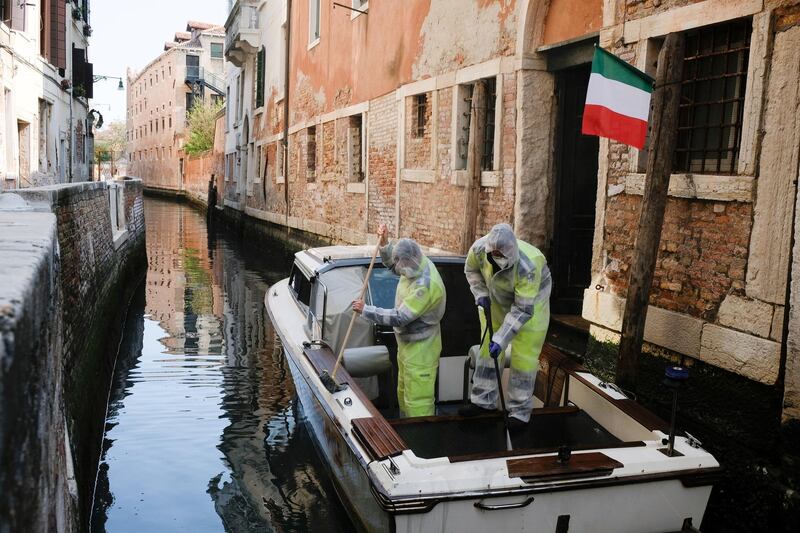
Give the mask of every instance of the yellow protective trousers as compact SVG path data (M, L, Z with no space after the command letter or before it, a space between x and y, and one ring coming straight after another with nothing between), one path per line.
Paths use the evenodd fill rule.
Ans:
M398 403L402 416L408 417L429 416L434 415L435 407L435 388L438 365L442 345L441 332L423 340L408 342L398 341L398 385L397 389Z
M507 390L506 389L508 414L527 423L533 406L533 395L539 355L545 341L547 330L538 329L535 321L528 321L510 343L510 372ZM475 363L470 401L474 404L487 409L495 409L498 404L498 394L496 370L488 349L490 339L487 333L480 348L480 355ZM505 318L505 312L497 305L492 305L492 321L496 332ZM504 369L506 352L504 351L498 359L500 370ZM482 332L486 326L484 313L479 311Z

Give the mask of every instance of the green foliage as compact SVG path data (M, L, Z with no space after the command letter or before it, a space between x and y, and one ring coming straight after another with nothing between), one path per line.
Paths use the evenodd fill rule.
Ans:
M207 103L197 99L188 114L188 140L184 148L185 152L190 155L197 155L212 149L214 141L216 119L219 112L224 104L211 102Z
M125 151L125 146L128 141L125 130L125 122L114 122L99 130L95 136L94 147L95 151L98 155L98 160L102 161L99 157L100 152L110 152L121 153Z

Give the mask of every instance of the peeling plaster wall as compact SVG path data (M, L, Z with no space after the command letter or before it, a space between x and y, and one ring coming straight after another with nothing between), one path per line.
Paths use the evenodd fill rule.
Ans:
M415 80L436 75L465 66L478 63L500 55L512 55L516 45L516 13L514 0L491 0L473 1L453 0L436 0L431 3L420 32L420 40L412 70L411 80Z

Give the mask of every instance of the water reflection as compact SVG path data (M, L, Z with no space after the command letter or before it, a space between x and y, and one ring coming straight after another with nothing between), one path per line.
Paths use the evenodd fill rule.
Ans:
M93 531L343 531L352 529L316 454L299 409L286 365L274 341L274 334L262 302L269 284L285 276L292 256L279 242L255 244L251 239L244 246L223 231L208 231L202 217L186 205L148 199L146 203L148 277L129 313L112 388L92 520Z

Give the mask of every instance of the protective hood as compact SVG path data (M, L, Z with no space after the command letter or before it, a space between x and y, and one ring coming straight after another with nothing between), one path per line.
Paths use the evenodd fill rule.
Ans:
M491 254L492 251L497 250L505 256L509 261L509 268L517 263L519 259L519 250L516 237L511 226L505 222L494 226L490 231L486 237L484 248L487 254Z
M419 277L422 273L422 266L423 256L422 251L418 244L412 239L404 238L397 241L392 248L392 270L399 275L412 279Z

